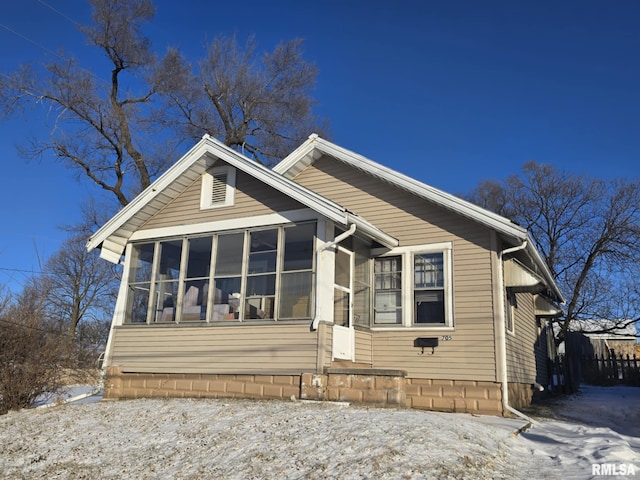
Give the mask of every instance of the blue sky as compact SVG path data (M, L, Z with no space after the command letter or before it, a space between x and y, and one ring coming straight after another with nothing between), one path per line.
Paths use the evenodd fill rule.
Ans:
M177 46L193 60L202 55L206 42L219 34L236 34L241 41L254 33L261 49L272 49L279 41L297 37L305 38L305 58L316 63L320 71L316 91L318 113L330 121L332 141L450 193L467 193L482 179L500 178L516 172L523 163L532 159L574 172L604 177L640 177L640 3L635 1L407 1L259 1L229 2L156 0L157 17L147 30L156 50L162 52L169 46ZM58 249L66 234L56 227L78 221L80 206L97 189L50 159L27 163L17 155L16 146L34 136L46 136L51 128L46 118L34 117L0 120L0 220L0 284L20 285L29 271L39 271L39 264ZM82 0L25 0L0 4L0 71L10 71L21 63L47 61L50 54L43 48L73 52L89 68L102 64L99 51L89 49L68 18L81 23L89 22L90 6Z

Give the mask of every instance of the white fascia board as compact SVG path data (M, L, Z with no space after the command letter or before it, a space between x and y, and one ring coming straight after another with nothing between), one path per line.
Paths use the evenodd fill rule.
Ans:
M565 303L565 299L556 283L554 278L545 261L544 261L535 247L533 241L527 232L527 243L526 250L533 262L540 268L540 272L546 281L545 283L555 295L557 301L563 304Z
M315 148L315 141L319 138L317 134L311 134L308 139L286 157L273 167L273 171L279 174L283 175L292 167L312 152Z
M527 234L525 229L515 224L506 218L475 205L467 201L416 180L382 165L368 158L332 143L313 134L295 151L274 167L274 171L283 175L297 163L301 161L310 154L314 149L318 151L366 172L400 188L471 219L508 236L518 241L526 240Z
M207 136L205 136L179 160L155 181L115 215L95 233L88 240L86 246L87 250L90 251L99 246L122 225L132 218L137 212L158 195L192 164L206 154L206 144Z
M347 223L356 225L357 230L363 233L367 236L377 241L382 245L388 248L393 248L399 246L399 241L395 238L385 233L359 217L347 213Z
M324 153L373 175L425 199L472 219L493 229L519 240L525 240L527 235L526 229L515 224L506 218L475 205L467 201L433 187L386 167L358 154L320 138L316 138L314 142L315 146Z
M88 252L100 246L107 238L113 234L123 225L130 220L146 205L158 196L182 174L196 162L206 156L212 156L220 159L284 193L303 204L317 211L328 218L346 225L346 212L342 207L315 194L259 164L241 155L210 136L206 135L170 168L90 237L86 245ZM113 256L124 252L112 252Z

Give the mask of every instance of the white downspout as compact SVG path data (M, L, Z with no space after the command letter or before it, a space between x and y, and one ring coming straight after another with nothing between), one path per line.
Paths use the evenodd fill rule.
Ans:
M316 251L318 258L317 265L320 265L320 258L322 253L333 246L339 243L350 236L354 234L356 230L356 224L351 224L350 228L346 231L336 237L330 242L324 244L318 247ZM310 328L311 332L317 330L320 319L318 312L317 301L318 303L318 294L316 294L314 305L314 313L312 322Z
M332 241L323 245L318 248L318 254L337 244L355 233L356 229L356 223L351 224L350 228L346 231L339 235Z
M498 310L498 323L497 327L498 331L498 341L496 347L497 360L500 364L501 368L502 400L503 408L517 416L526 420L531 424L535 424L536 422L523 413L517 410L509 405L508 382L506 348L506 324L504 308L505 300L505 291L503 269L503 255L522 250L528 246L526 240L520 245L496 252L498 255L498 277L499 281L498 298L500 307Z

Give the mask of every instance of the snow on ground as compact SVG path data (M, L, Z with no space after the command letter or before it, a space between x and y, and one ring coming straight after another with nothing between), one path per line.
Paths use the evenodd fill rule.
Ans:
M343 404L284 401L166 399L76 403L10 413L0 418L0 476L10 479L36 478L165 479L290 479L361 478L394 479L410 478L475 479L597 478L592 475L592 463L632 464L640 479L640 436L639 427L640 389L585 387L580 395L571 397L552 410L557 418L537 417L534 426L517 436L513 433L527 422L521 419L347 406Z

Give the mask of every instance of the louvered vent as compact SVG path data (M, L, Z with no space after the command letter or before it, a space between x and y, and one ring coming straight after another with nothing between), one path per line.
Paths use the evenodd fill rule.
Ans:
M222 166L207 171L202 175L200 205L200 209L216 208L230 206L234 205L236 172L235 169L228 166Z
M212 176L211 201L211 205L224 204L226 199L227 179L227 172L222 173L217 173Z

